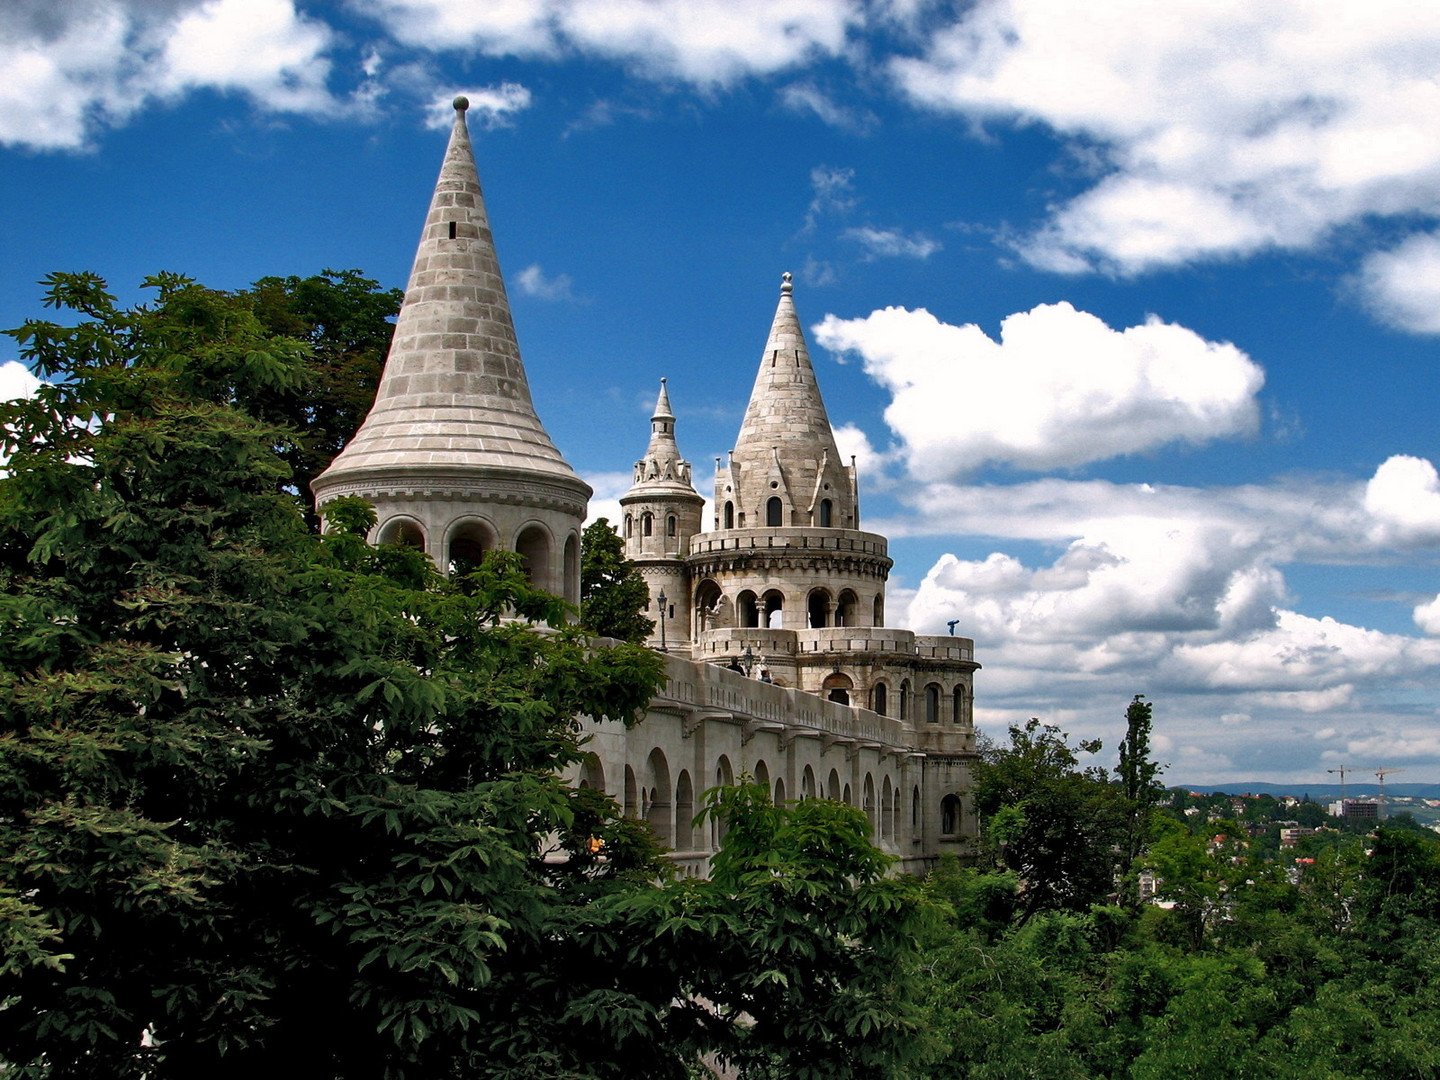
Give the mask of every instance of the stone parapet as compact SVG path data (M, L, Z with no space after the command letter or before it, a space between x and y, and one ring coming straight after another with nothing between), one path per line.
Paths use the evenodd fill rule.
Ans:
M888 561L888 543L885 536L851 529L826 529L810 527L772 527L774 528L717 530L698 534L691 538L691 558L729 553L791 548L813 553L834 551L843 554L867 555Z

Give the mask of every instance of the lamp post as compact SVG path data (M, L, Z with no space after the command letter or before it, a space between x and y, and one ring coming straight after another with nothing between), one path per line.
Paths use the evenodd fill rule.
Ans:
M747 644L746 648L741 658L742 665L744 669L744 673L747 677L751 676L756 659L750 645Z
M665 627L667 599L662 588L657 597L657 601L659 605L660 634L661 638L660 649L661 652L668 652L666 641L666 632Z

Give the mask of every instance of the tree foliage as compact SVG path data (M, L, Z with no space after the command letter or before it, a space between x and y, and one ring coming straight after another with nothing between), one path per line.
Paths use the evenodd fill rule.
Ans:
M0 406L8 473L0 482L0 1065L9 1077L248 1077L267 1070L316 1077L682 1077L705 1051L794 1076L811 1054L837 1077L884 1075L903 1048L889 1012L919 896L888 880L856 812L817 806L776 817L753 795L718 793L713 811L730 831L714 882L671 881L652 835L600 792L564 786L557 773L584 753L576 716L629 723L660 679L659 658L635 645L600 649L565 623L563 602L531 589L514 557L491 558L459 582L442 576L417 551L366 544L374 513L355 499L332 503L330 535L310 532L285 485L295 430L257 418L248 406L305 383L305 343L271 335L246 302L170 275L153 278L154 304L122 310L93 275L53 275L45 301L78 317L69 325L33 320L12 333L46 383L35 398ZM562 628L540 634L509 615Z
M582 535L580 624L597 635L635 643L645 641L656 624L642 613L649 600L648 588L633 562L625 558L623 540L603 516L587 526Z

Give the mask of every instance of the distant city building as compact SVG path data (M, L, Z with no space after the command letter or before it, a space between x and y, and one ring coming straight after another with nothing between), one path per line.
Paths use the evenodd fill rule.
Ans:
M1353 800L1338 800L1329 804L1329 812L1331 816L1348 819L1367 820L1377 820L1379 816L1379 804L1373 801Z

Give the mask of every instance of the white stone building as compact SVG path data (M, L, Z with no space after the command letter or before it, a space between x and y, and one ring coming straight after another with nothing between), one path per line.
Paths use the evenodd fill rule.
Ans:
M648 820L687 871L702 874L717 837L692 826L703 790L747 773L768 786L777 802L814 797L841 799L866 811L879 844L918 872L942 852L968 853L977 828L968 790L974 753L972 640L885 627L885 584L891 565L884 536L861 531L856 466L840 460L786 276L736 448L717 466L710 528L688 464L680 455L667 387L663 378L647 447L622 503L625 549L649 584L656 629L649 644L666 652L667 680L643 722L629 729L596 727L587 762L574 779L610 790L629 815ZM377 508L375 539L420 545L441 568L462 565L493 549L520 552L535 583L578 603L580 537L590 490L558 452L533 409L466 128L464 99L457 99L455 121L375 403L357 435L313 485L318 507L341 495L360 495Z

